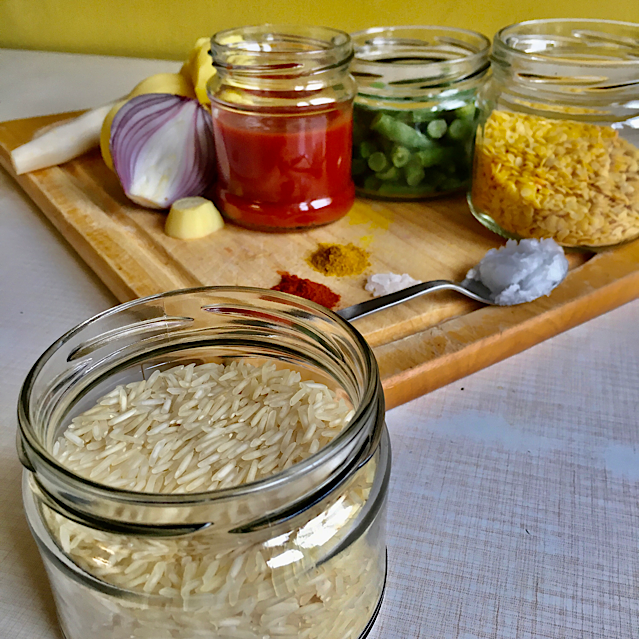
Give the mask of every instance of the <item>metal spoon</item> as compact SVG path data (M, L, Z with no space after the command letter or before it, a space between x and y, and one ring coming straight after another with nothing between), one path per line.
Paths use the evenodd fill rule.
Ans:
M437 280L419 283L399 291L376 298L336 311L338 315L347 320L353 320L396 305L419 296L425 293L443 290L454 290L474 300L490 305L495 305L493 295L489 289L479 281L466 279L460 283L444 280Z

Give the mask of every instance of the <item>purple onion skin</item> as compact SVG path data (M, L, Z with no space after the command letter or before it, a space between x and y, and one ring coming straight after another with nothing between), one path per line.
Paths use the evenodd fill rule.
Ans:
M197 100L181 96L157 93L140 95L131 99L120 108L112 123L110 137L110 149L116 174L127 196L135 202L151 208L165 209L170 207L173 202L183 197L200 196L207 192L215 180L215 153L211 115ZM167 174L169 185L164 192L154 193L152 198L136 193L134 181L137 165L144 150L144 145L163 128L170 127L172 122L177 126L184 126L183 144L187 145L177 157L174 166L170 166ZM173 154L176 146L167 142L167 153ZM186 123L178 123L176 117L187 114ZM147 170L154 171L150 165Z

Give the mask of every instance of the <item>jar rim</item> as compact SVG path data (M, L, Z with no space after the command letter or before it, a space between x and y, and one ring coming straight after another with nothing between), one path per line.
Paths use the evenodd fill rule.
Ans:
M268 24L229 28L215 33L211 38L212 45L235 49L245 49L251 52L255 52L256 48L249 46L240 46L247 41L238 41L234 38L239 34L257 36L265 36L265 42L273 39L268 37L277 34L296 36L310 40L313 33L317 36L325 35L327 46L321 46L315 49L309 49L302 51L293 48L284 50L294 53L313 55L330 48L334 48L349 43L351 39L348 33L342 30L331 27L287 24L272 24ZM274 53L269 49L258 50L266 54ZM230 38L231 42L222 42L226 38ZM316 37L312 41L319 43Z
M386 101L419 101L425 104L442 96L451 96L455 93L467 91L473 93L489 73L490 40L481 33L459 28L433 26L393 26L389 27L376 27L353 33L354 58L350 70L358 83L359 96Z
M496 33L493 40L493 51L491 57L493 61L500 61L504 56L544 63L555 63L580 67L636 67L639 63L639 24L624 21L568 18L552 18L524 21L505 26ZM588 39L603 46L609 46L611 55L614 47L625 47L634 52L634 59L624 59L617 56L613 59L590 51L588 57L562 56L559 47L550 46L539 49L539 44L521 42L518 37L532 37L536 35L540 37L545 35L561 37L566 42L576 43L587 45ZM627 29L635 33L633 37L610 33L614 29Z
M280 486L291 479L311 471L352 442L366 425L366 417L375 406L376 395L382 391L377 363L370 347L354 326L323 306L287 293L252 287L230 286L205 286L171 291L136 299L114 306L85 320L66 332L48 347L30 369L20 390L18 401L18 450L22 463L31 471L36 472L30 453L49 471L70 481L74 486L89 490L98 495L106 495L132 505L143 502L149 505L158 505L211 503L235 497L240 497ZM204 293L228 293L234 292L262 296L288 303L294 308L321 316L347 332L359 350L365 368L364 373L367 383L360 401L350 422L332 441L305 459L282 471L256 481L218 490L187 493L154 493L128 490L99 483L75 473L55 459L43 444L34 429L30 415L30 399L39 373L58 349L83 330L101 320L149 302L182 296ZM26 443L28 452L23 448Z
M432 25L402 25L398 26L379 26L351 33L355 51L354 58L357 63L364 62L368 65L377 64L381 66L388 65L389 61L371 59L362 57L367 40L371 36L383 34L400 35L404 33L411 33L418 36L421 31L424 36L434 37L435 41L440 40L439 44L448 44L455 43L468 51L468 54L449 58L448 63L462 60L466 62L476 62L478 67L488 62L488 55L490 48L490 41L488 37L476 31L453 27L448 27ZM412 67L439 65L442 61L425 61L422 66L406 60L391 60L392 65ZM420 38L413 37L408 40L413 45L420 46L422 42ZM401 41L385 40L392 49ZM466 38L464 42L458 39L461 37Z
M234 74L268 76L285 74L291 76L321 72L343 66L349 63L353 55L353 48L350 35L346 32L332 27L284 24L264 24L227 29L216 33L211 38L211 55L214 67L224 70L232 69Z

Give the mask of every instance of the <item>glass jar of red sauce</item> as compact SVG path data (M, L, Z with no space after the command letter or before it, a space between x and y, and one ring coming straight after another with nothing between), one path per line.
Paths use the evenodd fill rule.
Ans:
M226 217L241 226L264 231L286 231L322 225L335 221L347 213L354 202L354 185L351 178L352 106L357 86L347 70L354 52L348 33L324 27L264 25L227 30L215 34L211 40L211 53L216 73L207 86L211 102L218 175L215 196L216 203Z

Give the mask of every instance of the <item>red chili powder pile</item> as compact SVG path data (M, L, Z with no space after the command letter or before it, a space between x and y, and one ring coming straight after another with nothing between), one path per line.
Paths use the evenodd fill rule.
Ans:
M270 289L292 294L317 303L331 309L340 301L340 296L332 291L329 287L319 283L293 275L287 272L277 272L281 277L281 281Z

